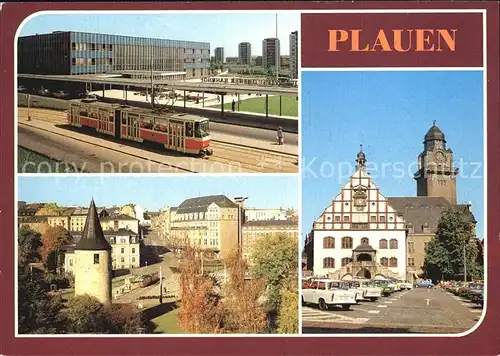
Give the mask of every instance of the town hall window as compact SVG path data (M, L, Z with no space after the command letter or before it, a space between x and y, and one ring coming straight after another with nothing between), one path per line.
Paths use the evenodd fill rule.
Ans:
M335 262L334 258L328 257L323 259L323 268L335 268Z
M380 216L380 221L381 223L385 223L386 221L386 217L384 216Z
M343 221L345 222L349 222L349 215L348 217L347 215L343 217Z
M397 258L393 257L392 256L389 260L389 267L397 267Z
M99 264L99 254L94 254L94 264Z
M325 237L323 240L323 248L335 248L335 241L334 237Z
M390 249L398 249L398 241L395 239L391 239L390 242Z
M387 249L387 240L385 239L381 239L379 242L379 249Z
M342 248L345 249L352 249L353 243L353 241L351 237L350 237L347 236L342 238Z
M369 243L369 239L365 237L361 239L361 244L364 245L368 245Z
M347 257L345 257L341 259L341 265L342 267L350 263L351 262L351 258Z
M380 259L380 264L383 266L387 267L388 265L388 259L384 257Z
M340 216L336 215L334 218L334 221L337 222L341 222L341 220Z
M411 253L415 252L415 249L414 242L408 242L408 252Z

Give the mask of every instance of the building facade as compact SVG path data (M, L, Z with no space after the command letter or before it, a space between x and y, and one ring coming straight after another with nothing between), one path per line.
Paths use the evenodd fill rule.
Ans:
M101 224L104 231L111 231L126 230L130 230L137 234L139 233L139 220L133 217L123 214L118 215L112 215L105 217L101 219Z
M27 227L28 228L41 234L45 233L45 232L49 226L48 221L48 217L44 216L19 216L18 218L18 222L19 228Z
M298 222L295 220L258 220L250 221L246 220L242 228L242 254L245 259L249 260L256 242L259 240L272 237L280 234L284 234L296 239L298 239L299 234L298 227Z
M262 63L263 67L268 68L274 67L279 69L279 62L276 61L280 59L280 43L279 39L275 38L268 38L263 40L262 51Z
M298 31L295 31L290 34L289 39L290 62L290 76L293 80L298 78Z
M313 266L314 274L332 277L337 279L341 278L350 279L358 277L369 278L380 278L395 277L401 279L406 279L406 224L402 216L393 208L367 173L365 165L366 160L364 152L359 152L357 158L357 169L332 202L315 221L313 227L314 259Z
M245 208L244 212L246 221L251 221L274 220L287 220L287 211L281 208L279 209L269 209L249 208Z
M415 175L417 196L409 197L390 197L386 199L387 205L405 222L406 236L405 248L406 252L406 279L410 281L423 277L427 244L435 237L440 217L445 209L454 209L461 213L475 225L476 221L472 211L472 203L462 204L456 204L456 187L455 178L458 170L453 167L452 150L446 147L445 135L434 123L424 137L424 150L418 157L419 170ZM322 246L337 246L338 242L333 240L319 241L325 236L316 232L318 223L323 223L316 220L312 232L307 235L304 248L304 252L306 256L306 270L315 274L329 272L338 266L338 261L328 260L326 264L336 266L328 269L319 267L322 259L329 257L325 251L334 248ZM338 217L334 219L345 219L349 220L351 217ZM403 255L401 251L398 260L398 264ZM369 238L368 243L372 244L373 239ZM371 215L370 219L379 219ZM350 204L347 200L346 207Z
M224 48L222 47L216 47L214 53L215 58L215 62L220 63L224 63L225 58L224 53Z
M238 44L238 53L239 63L243 65L251 65L251 57L252 59L251 52L251 43L247 42L243 42Z
M173 215L171 213L170 232L170 240L174 243L181 244L188 241L191 245L202 247L201 248L214 251L218 255L223 256L238 247L239 231L241 227L240 207L230 199L223 195L208 196L188 199L180 204Z
M105 34L67 31L56 31L52 33L18 37L18 72L29 74L50 74L69 75L107 73L126 71L144 71L185 72L186 78L195 78L210 74L210 44L203 42L184 41L138 37Z

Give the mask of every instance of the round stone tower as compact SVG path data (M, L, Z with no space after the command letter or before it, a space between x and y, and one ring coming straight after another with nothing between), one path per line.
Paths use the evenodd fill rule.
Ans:
M105 239L95 205L93 198L92 200L89 209L83 233L75 248L75 295L80 295L87 294L97 298L102 304L110 304L112 296L111 285L112 274L111 251L111 246Z

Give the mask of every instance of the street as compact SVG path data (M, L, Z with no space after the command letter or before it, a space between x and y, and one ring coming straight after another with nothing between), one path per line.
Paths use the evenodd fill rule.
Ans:
M451 334L465 332L474 326L481 316L482 311L481 307L466 300L439 289L418 289L397 292L388 297L384 297L374 302L362 302L358 305L352 306L350 311L344 311L340 308L321 312L316 306L302 306L303 333L313 333L317 334L324 333L440 333Z

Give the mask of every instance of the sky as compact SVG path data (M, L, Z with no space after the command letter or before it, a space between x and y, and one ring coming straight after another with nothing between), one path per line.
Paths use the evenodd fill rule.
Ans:
M437 125L444 133L448 148L453 149L455 166L461 170L457 179L457 203L472 202L472 210L478 222L476 233L479 238L484 238L483 186L484 182L483 116L483 84L482 71L364 71L333 72L302 72L302 233L309 232L313 222L331 202L354 171L355 159L362 143L368 161L367 167L375 183L385 197L404 196L416 196L416 181L411 177L418 169L416 164L418 155L423 151L424 136L435 120Z
M262 39L276 36L276 13L270 13L245 12L237 13L203 12L203 13L177 14L84 14L40 15L29 20L20 31L20 36L48 33L54 31L79 31L147 37L180 40L209 42L212 56L216 47L224 47L225 57L238 57L238 43L243 42L251 42L252 55L262 55ZM278 13L278 37L280 41L281 55L289 54L289 33L300 29L300 13Z
M19 177L18 188L18 200L30 202L55 202L61 206L88 206L93 196L97 206L123 205L133 203L147 210L154 211L166 206L178 206L183 200L199 196L223 194L232 199L236 197L249 197L245 203L245 207L272 208L291 208L298 209L298 177L277 175L273 176L222 176L218 175L206 176L190 175L192 176L175 176L149 177L139 176L110 176L88 177L82 176L58 177L27 176Z

